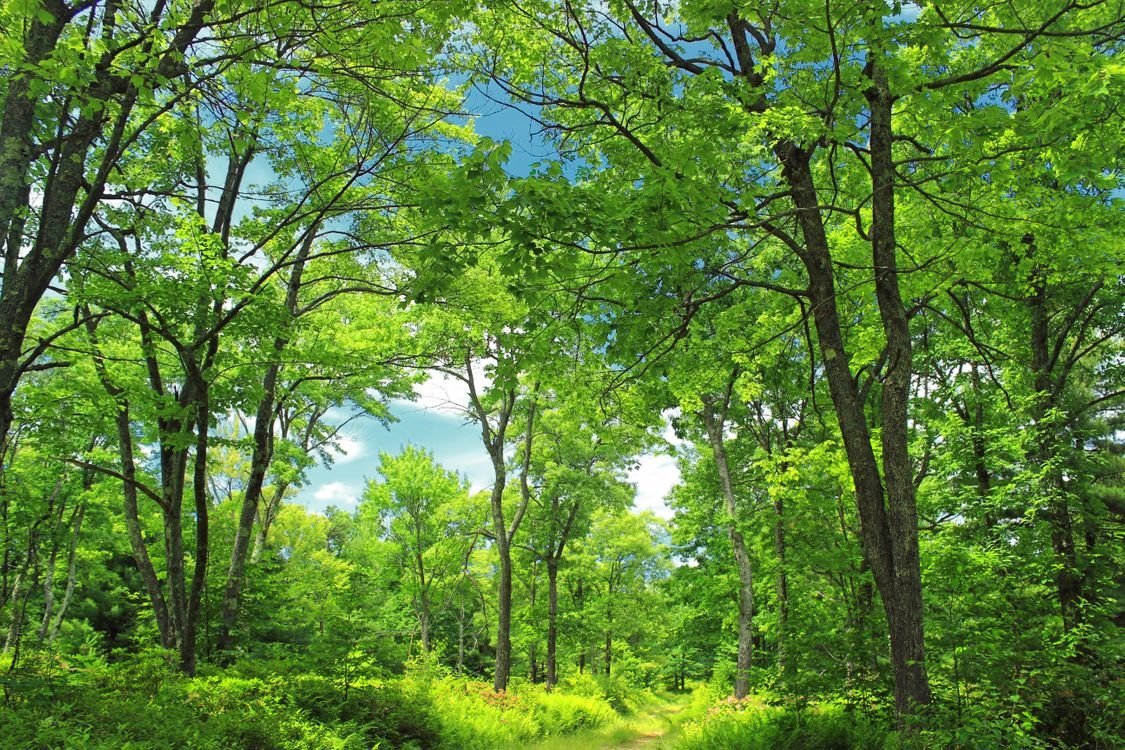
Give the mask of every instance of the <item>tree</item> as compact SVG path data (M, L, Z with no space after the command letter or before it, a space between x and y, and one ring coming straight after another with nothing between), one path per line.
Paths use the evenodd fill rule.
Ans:
M1031 64L1053 53L1075 61L1094 53L1104 71L1116 11L1108 5L1082 6L1069 2L997 10L968 7L907 14L879 5L815 6L801 1L753 9L690 1L672 7L625 0L619 4L577 3L494 4L487 28L506 29L504 36L481 35L491 54L475 58L479 69L512 98L532 107L579 160L607 169L582 173L597 188L565 192L564 180L555 179L539 209L512 199L521 210L502 212L515 233L538 237L536 247L568 247L618 255L641 287L657 298L670 291L680 300L679 320L686 324L701 305L733 286L758 286L806 299L852 477L864 546L889 623L897 712L903 721L931 699L925 665L915 475L909 448L914 342L909 323L918 309L910 297L928 293L920 276L900 276L901 244L911 236L896 209L899 204L935 202L926 184L973 170L982 160L975 137L997 125L996 108L981 116L991 96L1010 97L1006 121L1026 84L1015 61ZM880 328L873 358L849 335L850 284L857 284L870 301L855 308ZM788 286L771 275L770 250L779 246L799 264L799 278ZM942 252L931 243L910 242L910 271ZM931 130L940 113L967 99L970 111L946 129ZM632 227L622 206L651 207L648 221ZM544 192L542 178L534 177L527 190ZM681 270L668 275L652 268L678 265ZM1019 100L1019 106L1040 107L1047 102ZM663 341L675 340L674 328L664 330Z
M430 453L408 444L397 457L381 452L379 470L383 480L368 484L358 511L360 522L377 525L385 536L401 550L401 568L407 570L408 590L417 619L422 652L431 652L435 601L445 580L457 576L464 540L450 536L449 509L460 497L468 495L468 486L461 478L437 465Z
M592 517L600 511L622 510L630 504L633 492L622 480L623 468L645 442L643 430L616 417L602 417L590 411L600 390L595 375L583 368L569 373L568 381L553 382L549 395L544 395L536 441L525 443L526 474L521 477L521 486L528 497L528 538L525 545L546 568L548 589L545 680L548 690L558 683L559 571L569 544L588 533Z

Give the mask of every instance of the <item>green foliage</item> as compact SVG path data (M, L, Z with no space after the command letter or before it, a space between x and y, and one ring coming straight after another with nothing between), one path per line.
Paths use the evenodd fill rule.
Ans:
M306 672L250 678L233 672L190 678L182 676L164 650L152 649L134 655L122 663L75 668L49 652L33 652L3 682L8 705L0 717L5 747L47 747L218 750L222 748L257 748L261 750L357 750L374 746L400 749L477 750L525 746L540 738L606 726L619 716L602 697L561 691L549 693L530 684L508 693L497 693L484 683L451 676L438 669L419 669L402 678L378 679L360 675L343 687L337 680Z
M863 720L839 703L816 704L799 710L768 705L756 697L740 700L728 699L709 706L703 716L686 724L682 736L675 746L676 750L728 750L733 747L751 750L875 750L888 746L889 736L885 728Z

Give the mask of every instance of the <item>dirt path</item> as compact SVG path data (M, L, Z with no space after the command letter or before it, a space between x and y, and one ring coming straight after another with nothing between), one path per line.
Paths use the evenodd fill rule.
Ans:
M667 697L662 701L648 705L632 716L625 717L610 725L594 730L551 738L524 750L665 750L671 747L670 743L679 732L679 723L675 717L684 710L688 696Z
M604 745L602 750L630 750L647 749L651 750L671 733L679 727L672 718L681 712L684 707L678 704L665 704L650 714L651 717L661 719L664 726L657 728L653 728L640 735L628 740L614 744Z

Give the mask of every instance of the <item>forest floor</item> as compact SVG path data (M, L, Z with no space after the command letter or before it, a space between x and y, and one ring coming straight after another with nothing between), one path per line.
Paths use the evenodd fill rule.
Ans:
M645 705L632 715L623 717L616 722L601 728L552 738L532 746L527 750L668 750L679 733L682 717L678 715L683 711L690 699L690 695L663 694L659 701Z

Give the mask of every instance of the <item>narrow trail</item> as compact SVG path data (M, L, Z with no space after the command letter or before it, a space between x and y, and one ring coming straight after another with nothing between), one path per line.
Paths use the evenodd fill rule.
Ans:
M594 730L552 738L526 750L664 750L671 747L670 742L679 732L677 717L685 708L688 696L677 696L644 707L634 715L622 718L611 725Z
M643 749L652 750L679 727L672 718L683 710L685 706L678 704L666 704L660 708L666 709L658 713L659 718L663 720L664 726L648 731L641 735L617 744L604 745L602 750L632 750Z

